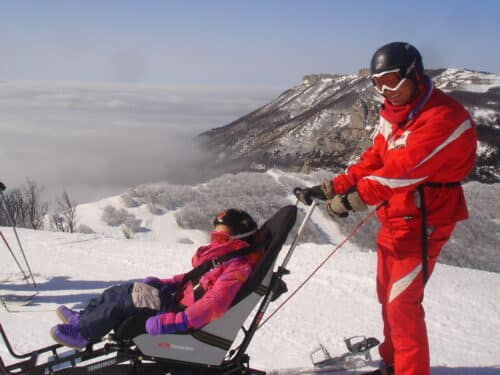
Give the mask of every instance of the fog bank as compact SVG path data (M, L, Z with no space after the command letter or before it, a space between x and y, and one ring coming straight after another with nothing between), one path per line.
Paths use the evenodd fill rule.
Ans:
M65 190L79 203L90 201L120 193L136 184L163 181L182 183L195 181L202 171L196 169L198 164L206 158L193 142L193 137L203 131L226 124L264 104L278 94L279 90L268 88L228 88L105 83L15 82L0 82L0 137L2 145L0 152L0 179L9 187L22 185L28 177L45 187L44 198L51 201Z

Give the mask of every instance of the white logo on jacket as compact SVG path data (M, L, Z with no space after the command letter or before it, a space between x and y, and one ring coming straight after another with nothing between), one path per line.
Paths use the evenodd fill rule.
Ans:
M386 120L382 117L380 117L380 119L379 123L375 129L375 130L371 136L372 140L373 139L375 138L377 134L379 134L387 140L390 135L392 132L392 127L391 123Z
M396 149L398 149L406 147L406 143L409 135L410 135L410 131L409 130L405 130L399 137L395 138L391 138L388 142L387 146L387 150Z

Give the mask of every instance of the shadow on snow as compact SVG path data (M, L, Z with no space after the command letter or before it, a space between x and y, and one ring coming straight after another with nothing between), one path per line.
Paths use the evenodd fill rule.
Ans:
M114 285L137 281L139 280L117 280L103 281L81 280L75 280L65 276L57 276L45 282L37 284L38 289L40 293L33 298L26 306L37 306L45 303L66 304L74 305L75 308L84 308L90 299L99 295L101 291ZM6 283L0 285L0 297L8 301L28 295L34 292L33 286L25 283ZM51 294L50 291L82 291L82 293L74 292L70 294Z

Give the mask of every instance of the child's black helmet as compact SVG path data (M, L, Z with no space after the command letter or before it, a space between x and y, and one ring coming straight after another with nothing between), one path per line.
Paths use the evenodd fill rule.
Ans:
M230 208L222 211L218 213L213 222L214 226L221 224L228 226L231 230L231 238L243 238L254 234L257 230L257 225L253 218L249 214L242 210Z
M402 77L408 77L414 68L419 76L423 77L423 67L422 58L418 50L410 44L405 42L392 42L381 47L375 52L371 60L371 75L380 73L391 70L400 69L400 73Z

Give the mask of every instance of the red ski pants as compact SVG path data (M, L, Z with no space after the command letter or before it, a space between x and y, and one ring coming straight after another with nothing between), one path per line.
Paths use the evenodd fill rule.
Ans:
M384 326L384 341L379 347L380 355L386 364L394 364L395 375L430 375L429 348L425 320L425 314L422 304L424 293L424 285L422 273L422 243L420 225L403 225L398 227L383 224L377 238L377 294L382 307L382 314ZM429 227L428 234L428 277L432 273L442 246L447 242L454 228L455 224Z

